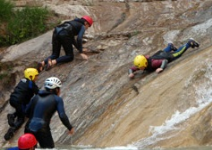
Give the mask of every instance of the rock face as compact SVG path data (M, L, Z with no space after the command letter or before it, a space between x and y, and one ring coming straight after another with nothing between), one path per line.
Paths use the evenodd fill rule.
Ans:
M138 1L110 1L78 1L74 4L75 1L64 1L56 4L48 1L42 3L59 14L79 17L85 14L92 16L94 19L94 24L87 32L87 43L83 46L97 53L90 53L88 61L83 61L76 50L74 62L58 65L47 72L42 72L39 77L38 85L42 88L43 82L48 76L57 76L63 81L62 96L64 100L66 111L76 131L73 136L69 136L66 129L59 120L57 113L53 118L51 122L52 133L56 144L92 145L98 147L134 145L140 148L171 147L179 147L208 145L212 144L211 135L211 114L212 110L211 102L212 80L211 76L212 70L211 66L212 40L212 22L211 18L212 12L212 1L205 0L201 1L193 1L189 0L177 1L164 0ZM134 80L129 80L127 71L132 64L134 57L138 54L151 54L165 47L168 41L173 41L177 48L186 42L191 36L202 44L198 49L189 49L182 57L170 64L162 73L138 74ZM47 33L18 45L12 46L2 53L1 59L1 63L11 63L15 66L11 72L15 74L14 77L13 87L23 77L22 70L36 62L40 61L51 54L51 38L52 30ZM1 86L1 124L0 131L2 134L0 140L0 147L16 145L17 139L23 132L23 126L17 133L13 139L9 142L3 141L3 136L8 127L6 117L7 113L14 111L7 102L10 94L13 88L6 89Z

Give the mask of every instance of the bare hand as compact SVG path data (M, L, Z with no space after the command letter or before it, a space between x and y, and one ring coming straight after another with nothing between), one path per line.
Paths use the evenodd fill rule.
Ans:
M70 135L73 135L74 133L74 128L72 128L69 132Z
M80 53L81 57L85 60L88 60L88 56L86 54L82 53Z
M134 78L134 74L132 73L131 72L128 76L130 77L128 78L132 78L130 79Z
M88 52L89 50L87 48L83 48L82 52L83 51L84 52Z
M156 68L156 73L159 73L163 71L163 69L162 68L158 68L157 70Z

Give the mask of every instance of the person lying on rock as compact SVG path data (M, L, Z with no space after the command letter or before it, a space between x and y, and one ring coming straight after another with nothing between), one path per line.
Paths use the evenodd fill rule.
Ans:
M55 112L57 111L58 115L60 119L64 125L69 131L69 135L74 133L74 129L72 125L70 123L65 111L63 100L61 97L59 97L61 90L62 84L60 80L58 78L54 77L50 77L45 80L44 84L45 90L40 90L37 95L32 98L26 110L27 117L29 118L28 122L26 124L25 129L25 133L32 133L36 138L41 148L54 148L54 143L53 138L51 133L50 124L51 119Z
M137 55L134 59L134 66L132 67L128 70L128 74L129 78L133 79L136 72L136 71L141 70L150 72L154 71L157 73L159 73L163 71L166 67L168 63L182 56L183 53L186 52L187 49L191 47L192 48L199 47L199 43L194 40L195 39L190 38L188 42L177 49L173 44L172 42L168 43L168 45L163 51L161 50L157 52L151 56Z
M18 130L24 122L25 120L25 110L27 105L30 101L30 100L34 95L38 93L39 89L35 83L35 82L38 78L38 76L39 74L37 69L33 68L28 68L24 70L24 77L26 78L21 79L17 86L15 88L13 92L11 93L9 101L10 105L15 108L15 112L7 115L8 123L10 127L4 137L5 140L8 140L12 138L16 130Z
M38 69L40 73L44 68L47 71L53 67L55 65L59 63L69 62L73 60L74 59L73 44L79 52L82 58L86 60L89 59L87 55L82 52L87 50L82 48L82 44L83 40L82 39L85 32L93 23L93 21L91 17L87 16L83 16L82 18L75 18L74 20L68 21L67 21L56 27L55 28L53 32L52 41L52 55L48 57L44 60L43 61L38 63ZM58 57L60 56L61 45L62 46L65 52L65 56ZM75 40L75 36L77 36L77 40Z

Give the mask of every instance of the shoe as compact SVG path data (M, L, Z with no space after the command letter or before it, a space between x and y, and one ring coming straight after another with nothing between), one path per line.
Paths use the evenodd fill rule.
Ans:
M52 61L49 57L47 64L45 66L45 71L47 71L51 69L52 67Z
M43 71L44 67L40 61L37 65L37 69L39 73Z
M15 128L9 128L7 132L4 136L4 139L7 141L11 139L14 135L15 131Z
M199 47L199 43L192 38L190 38L188 42L192 48Z
M15 118L14 114L9 114L7 115L8 123L12 128L14 125Z
M174 51L178 50L177 49L174 45L172 41L169 41L168 44L169 45L171 46L171 50Z

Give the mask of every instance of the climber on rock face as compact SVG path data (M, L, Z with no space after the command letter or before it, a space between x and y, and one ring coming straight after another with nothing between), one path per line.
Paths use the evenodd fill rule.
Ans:
M52 55L48 57L44 60L43 61L38 63L38 71L41 72L44 68L46 71L50 69L55 65L59 63L68 62L72 61L74 58L73 46L71 45L74 45L79 52L82 58L86 60L89 59L87 55L82 52L88 50L82 46L82 39L85 32L93 23L93 21L91 17L87 16L83 16L82 18L76 18L74 19L75 20L67 21L56 27L55 28L53 32L52 41ZM59 57L60 53L61 47L63 47L65 52L65 56L63 56ZM75 36L77 36L77 40L75 40Z
M10 105L15 108L15 112L7 115L8 121L8 125L9 123L10 127L6 134L4 136L5 140L8 140L12 138L16 130L18 130L24 122L25 118L25 109L30 100L34 95L35 94L37 94L39 90L35 82L38 78L38 76L39 74L37 69L33 68L28 68L24 70L24 77L26 78L21 79L17 86L15 88L13 92L11 93L9 101Z
M62 84L60 80L58 78L54 77L50 77L45 80L44 84L45 90L40 90L37 95L32 98L27 108L26 107L26 112L28 115L29 119L25 127L25 133L32 133L36 138L41 148L54 148L54 143L50 129L50 121L54 113L57 111L60 119L69 131L69 135L74 133L74 129L70 123L65 111L63 100L61 97L59 97L61 90Z
M30 134L31 133L26 133L19 137L18 142L18 147L13 147L5 149L7 150L35 150L37 146L37 141L34 135Z
M153 55L151 56L137 55L134 59L134 66L129 69L128 74L129 78L133 79L136 72L137 71L141 70L149 72L156 71L154 72L159 73L163 71L166 67L168 63L182 56L182 55L187 49L191 47L192 48L199 47L199 43L194 40L195 39L190 38L188 42L177 49L173 44L172 42L168 43L168 45L163 51L161 50L157 52Z

